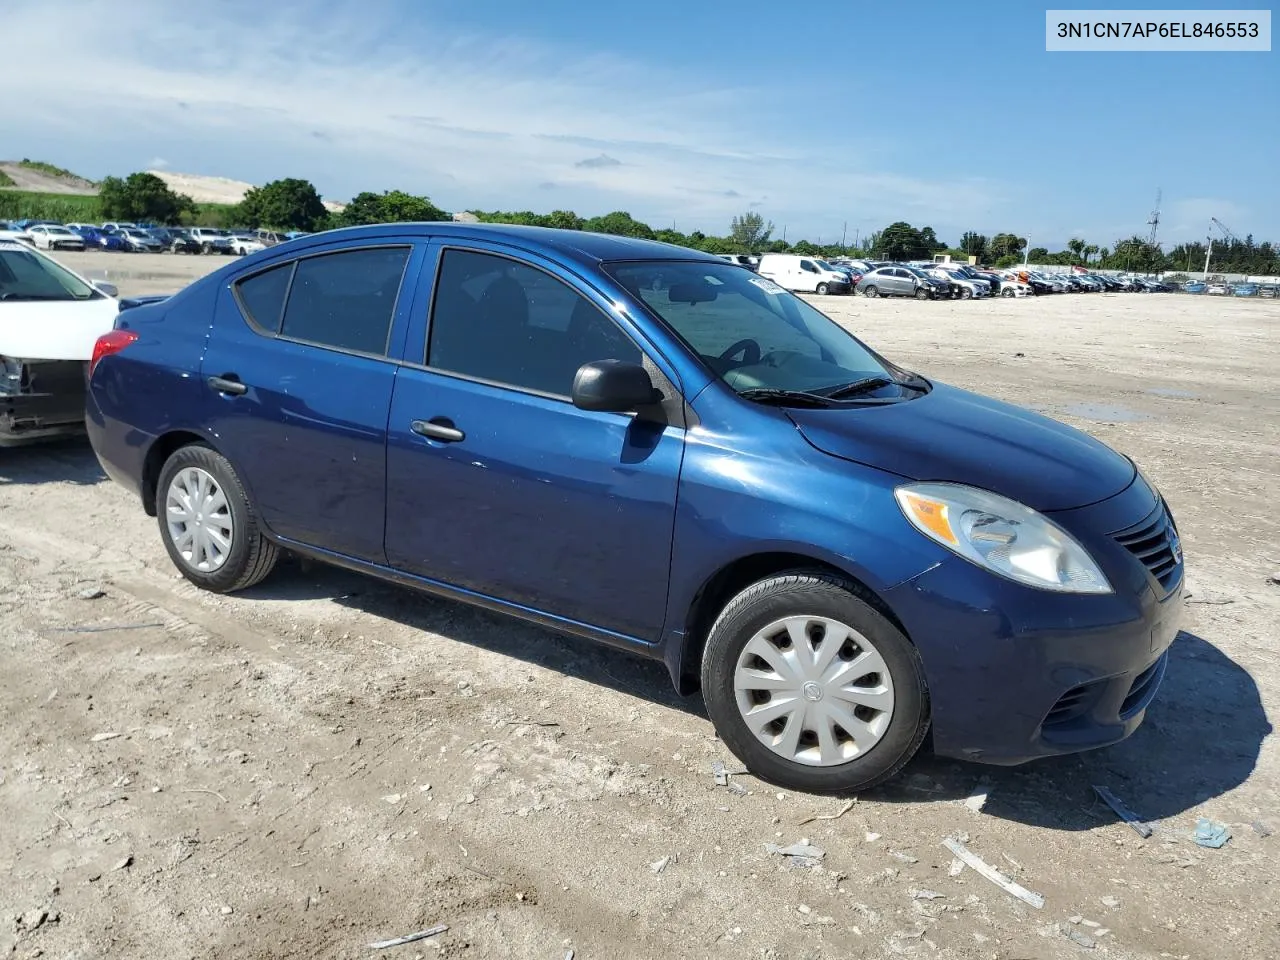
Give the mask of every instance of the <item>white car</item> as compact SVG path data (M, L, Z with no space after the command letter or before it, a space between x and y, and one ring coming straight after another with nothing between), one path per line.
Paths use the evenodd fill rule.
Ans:
M938 279L959 285L962 291L961 295L963 299L984 298L991 295L991 286L989 282L981 278L967 276L958 270L942 265L926 263L914 263L917 268Z
M256 236L245 234L234 234L229 237L231 250L235 254L243 256L266 249L266 244Z
M84 432L86 367L100 336L112 331L120 307L114 285L90 282L40 251L17 241L0 240L0 447Z
M28 230L33 239L34 245L44 250L85 250L85 245L83 237L64 226L44 224L32 225Z
M788 254L777 254L767 253L760 257L757 272L763 277L771 280L785 289L800 292L813 292L823 296L829 293L848 293L851 288L848 274L837 270L817 257Z
M7 221L0 220L0 241L23 242L29 244L33 244L34 240L31 234L28 230L21 229Z
M1000 284L1000 296L1005 298L1026 297L1032 297L1035 295L1034 290L1031 286L1015 279L1003 279Z

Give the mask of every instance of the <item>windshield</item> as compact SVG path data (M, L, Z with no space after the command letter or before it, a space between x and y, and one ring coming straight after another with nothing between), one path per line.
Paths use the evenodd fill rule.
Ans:
M101 298L103 295L58 264L34 252L14 247L0 247L0 301L25 300L84 300Z
M873 352L831 319L768 279L721 264L692 261L645 261L604 264L606 270L625 288L670 327L705 364L735 390L768 389L812 392L830 389L871 376L890 376L884 363Z
M840 268L835 267L823 260L816 260L815 262L820 268L829 272L840 272Z

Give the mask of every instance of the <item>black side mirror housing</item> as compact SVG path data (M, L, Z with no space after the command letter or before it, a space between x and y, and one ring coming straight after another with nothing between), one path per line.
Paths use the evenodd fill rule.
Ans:
M609 412L634 412L658 403L662 398L646 369L639 364L617 360L601 360L583 364L576 373L572 387L571 398L574 406L586 410Z

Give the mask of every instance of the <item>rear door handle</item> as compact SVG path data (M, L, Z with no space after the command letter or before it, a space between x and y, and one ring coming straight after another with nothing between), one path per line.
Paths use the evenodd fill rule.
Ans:
M426 438L448 442L456 442L461 441L465 438L465 434L443 418L437 418L431 421L415 420L411 422L411 430L416 434Z
M234 395L242 395L247 393L248 387L237 380L230 379L223 377L214 376L208 378L207 382L209 386L217 392Z

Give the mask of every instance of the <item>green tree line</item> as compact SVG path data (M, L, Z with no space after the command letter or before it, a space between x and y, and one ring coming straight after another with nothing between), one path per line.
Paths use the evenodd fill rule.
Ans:
M916 227L900 220L868 235L860 245L816 244L804 239L792 242L774 237L774 225L753 210L732 218L725 236L653 227L621 210L586 219L570 209L549 212L468 210L481 222L518 224L595 232L655 240L716 254L786 252L823 257L849 255L888 260L926 259L940 253L989 265L1009 266L1022 262L1153 272L1202 270L1207 245L1187 242L1166 250L1135 235L1104 246L1073 237L1060 252L1041 247L1026 249L1026 239L1008 231L988 236L967 230L954 247L941 240L931 226ZM178 224L316 231L337 227L388 222L450 220L451 216L426 197L397 190L358 193L339 213L327 209L314 185L305 179L284 178L250 189L237 205L196 204L190 197L176 193L156 175L141 172L102 180L98 197L51 198L44 202L43 212L31 213L36 195L0 190L0 217L11 219L26 217L73 220L131 220ZM1280 274L1280 250L1270 242L1255 243L1251 237L1214 243L1211 271L1229 273Z

